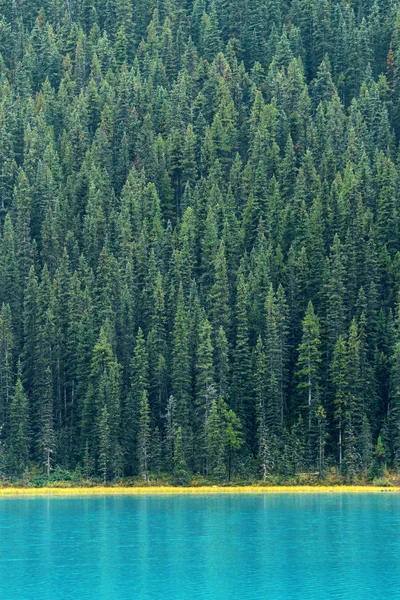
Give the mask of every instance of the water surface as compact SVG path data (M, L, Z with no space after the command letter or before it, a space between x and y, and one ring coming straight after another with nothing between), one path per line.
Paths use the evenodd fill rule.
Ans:
M0 498L0 600L296 600L329 600L400 599L400 496L395 494L289 495L156 496L125 496L42 498Z

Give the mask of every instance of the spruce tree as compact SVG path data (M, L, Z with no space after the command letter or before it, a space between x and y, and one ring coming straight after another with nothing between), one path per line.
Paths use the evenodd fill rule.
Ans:
M187 481L188 477L188 470L184 450L184 445L183 441L182 430L179 426L176 433L174 448L174 473L177 481L180 485L184 485Z
M211 407L206 426L207 444L207 473L212 477L219 479L223 479L226 472L226 467L224 458L225 448L224 430L218 402L214 400Z
M12 318L9 305L2 304L0 315L0 422L3 426L7 423L9 414L14 375L13 370L13 361L14 339L12 325Z
M335 412L334 417L337 425L338 433L339 467L342 468L343 456L343 433L346 423L346 418L348 415L348 393L347 370L347 350L344 338L340 336L335 344L331 369L331 377L334 388L334 402ZM351 437L355 436L351 424Z
M248 441L251 442L253 438L255 415L254 405L252 404L251 383L251 358L247 311L248 302L247 289L243 274L238 276L236 307L236 334L235 347L233 353L233 367L231 392L233 408L238 416L243 422Z
M177 404L177 417L182 437L185 447L188 442L189 432L189 417L191 393L191 379L187 315L186 315L182 284L180 284L178 295L178 301L174 324L172 350L172 368L171 377L172 391Z
M228 336L231 328L230 320L229 297L230 294L225 249L225 244L221 242L213 264L214 270L214 276L213 283L208 298L209 311L213 327L215 332L222 326Z
M146 390L144 389L142 393L140 404L139 413L138 449L139 468L141 477L146 481L149 479L150 456L150 441L151 437L150 418L150 409Z
M29 448L30 444L29 435L29 407L28 400L23 387L20 367L10 407L10 420L7 452L9 469L12 474L17 476L21 476L29 464Z
M219 401L222 405L222 410L225 423L225 441L227 457L227 467L228 481L230 481L234 462L235 453L239 452L244 443L242 422L233 410L228 408L221 398Z
M139 328L136 338L134 353L130 365L130 388L125 401L122 412L123 414L124 439L123 445L124 449L127 472L132 473L135 471L136 461L139 455L137 449L139 442L140 418L143 399L143 394L146 393L146 402L148 402L149 384L149 362L146 344L142 330Z
M215 371L218 395L227 400L229 398L230 388L230 373L229 352L228 341L222 325L218 330L215 341Z
M298 388L301 392L305 392L304 400L300 403L302 408L307 407L308 427L310 432L311 427L313 407L317 394L319 379L319 372L321 360L320 348L320 331L319 320L314 311L314 307L310 301L302 323L302 331L303 329L302 341L298 349L297 374L299 381Z
M49 479L52 468L52 465L54 461L54 456L56 449L56 442L54 426L54 415L52 389L52 380L50 367L47 367L44 376L44 383L43 396L41 410L41 424L39 436L39 444L42 454L42 459L46 474Z
M323 479L325 471L325 449L327 433L326 432L326 424L327 416L326 412L322 406L318 404L315 414L317 422L317 430L318 434L317 441L318 465L319 477Z
M108 410L106 405L104 405L101 410L98 426L99 438L98 444L99 448L99 469L104 483L105 485L110 477L111 447L109 415Z
M198 340L196 367L196 387L197 407L203 417L202 421L206 422L210 409L210 401L215 393L215 377L213 361L213 348L211 338L212 329L206 317L200 324Z
M266 300L265 310L266 314L266 332L265 353L266 375L266 393L267 397L266 414L266 419L270 431L276 435L280 433L283 422L284 406L283 386L284 384L284 374L282 370L279 335L278 330L278 319L275 295L271 285Z

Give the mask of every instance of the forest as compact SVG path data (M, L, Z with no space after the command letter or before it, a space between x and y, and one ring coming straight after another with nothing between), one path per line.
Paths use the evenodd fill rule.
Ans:
M165 478L183 484L196 477L214 481L294 479L309 472L323 479L335 474L345 482L383 477L400 469L400 3L387 0L0 0L0 478L5 481L76 477L107 482L118 480L156 481Z

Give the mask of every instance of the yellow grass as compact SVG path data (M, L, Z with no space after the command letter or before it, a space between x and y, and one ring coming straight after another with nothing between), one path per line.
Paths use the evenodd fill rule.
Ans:
M286 486L249 486L227 487L214 486L206 487L175 487L169 486L161 487L101 487L61 488L50 487L36 488L0 488L0 497L11 496L41 496L102 495L187 495L210 494L281 494L288 493L292 494L355 493L399 492L400 488L393 488L369 486Z

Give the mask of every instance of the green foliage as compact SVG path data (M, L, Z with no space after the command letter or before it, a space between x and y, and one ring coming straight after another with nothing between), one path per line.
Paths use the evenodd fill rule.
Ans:
M356 481L369 473L380 480L386 468L400 470L400 324L399 142L400 128L399 11L396 3L206 0L137 1L127 0L34 1L0 2L0 443L4 476L21 477L29 469L39 485L59 473L77 473L86 478L145 480L170 476L185 484L192 476L219 479L261 477L267 481L325 476L335 468L334 480Z
M382 478L384 474L386 462L386 454L384 446L382 441L382 437L379 436L375 447L373 455L373 459L370 470L370 475L372 479L378 478Z
M109 478L110 472L111 450L110 427L109 422L110 418L106 404L101 410L98 428L99 430L99 469L103 479L103 483L105 484Z
M319 372L321 360L320 351L320 333L319 320L314 311L314 308L310 300L302 324L302 341L298 349L297 375L299 379L298 389L306 391L306 396L304 404L307 406L309 428L311 428L311 424L313 405L318 392Z
M148 481L150 462L150 438L151 434L150 425L150 411L147 393L146 390L143 390L140 403L139 414L138 450L139 465L140 473L144 480Z
M23 388L20 370L19 372L10 408L10 422L7 453L8 459L8 468L13 475L21 476L28 466L29 462L29 411L28 400Z
M181 427L178 427L176 434L174 449L174 473L176 480L180 485L184 485L187 481L188 477L188 470L184 452L182 433Z
M230 482L235 453L239 451L243 443L242 423L233 410L229 409L223 399L220 397L213 401L206 425L207 455L207 471L213 478L220 479L227 477Z

